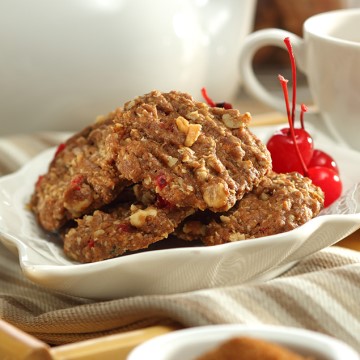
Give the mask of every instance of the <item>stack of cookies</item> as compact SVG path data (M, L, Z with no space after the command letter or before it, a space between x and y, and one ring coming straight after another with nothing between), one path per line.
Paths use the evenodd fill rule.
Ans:
M154 91L129 102L94 123L59 146L46 174L40 176L29 204L41 227L50 232L56 232L63 238L65 254L78 262L93 262L108 259L145 248L172 235L188 241L199 240L207 245L211 245L265 236L291 230L318 215L323 206L323 193L310 180L296 173L276 174L271 170L271 157L265 146L248 128L251 117L249 113L241 114L238 110L215 107L194 100L190 95L174 91L167 93Z

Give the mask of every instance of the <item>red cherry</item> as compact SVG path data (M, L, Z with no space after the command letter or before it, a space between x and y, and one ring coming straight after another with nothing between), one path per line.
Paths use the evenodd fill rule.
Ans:
M290 128L284 128L275 132L267 143L267 147L271 155L273 170L276 172L280 173L296 171L304 175L304 170L294 145L294 141L291 135ZM304 161L306 165L310 162L313 156L313 141L308 132L300 128L294 128L295 139Z
M307 165L311 160L313 153L313 142L311 136L303 129L294 129L294 119L290 112L290 105L287 84L288 81L283 76L279 75L278 77L282 87L284 96L288 119L289 128L282 129L271 137L267 143L267 147L271 155L273 163L273 170L276 172L286 172L297 171L304 175L304 164ZM300 151L301 156L298 155Z
M321 150L315 149L313 152L313 156L311 160L308 164L309 167L313 167L318 166L330 168L334 170L337 174L339 174L339 170L337 165L334 159L329 155Z
M324 202L324 207L330 206L333 202L339 198L342 192L342 183L340 179L338 174L332 169L327 167L319 166L315 166L307 169L307 175L312 181L316 185L320 187L323 191L325 195Z

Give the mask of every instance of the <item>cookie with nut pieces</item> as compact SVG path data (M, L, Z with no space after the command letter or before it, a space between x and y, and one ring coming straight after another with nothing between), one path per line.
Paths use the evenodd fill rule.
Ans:
M266 148L248 128L250 113L241 114L238 110L232 109L213 108L201 102L196 102L190 95L174 91L167 93L153 92L137 98L125 104L124 109L114 116L119 136L118 146L114 154L114 160L120 174L133 183L140 183L146 188L153 191L176 207L190 207L202 210L209 209L214 212L225 211L229 209L258 183L271 168L271 161L269 153Z
M69 220L78 218L112 202L126 186L132 183L142 183L144 187L159 194L167 201L178 207L191 207L202 210L209 209L216 212L228 210L247 192L251 190L271 167L270 156L265 146L247 127L250 117L249 113L241 114L238 110L230 109L212 108L202 102L195 102L190 95L178 92L162 93L157 90L129 102L72 137L64 144L60 146L53 159L46 174L40 177L31 200L31 207L43 228L50 231L57 231Z
M56 231L63 236L65 253L71 258L81 262L90 262L103 260L146 248L151 244L167 238L189 216L198 211L203 212L222 213L229 210L241 199L255 188L271 168L271 159L266 147L247 127L251 118L249 113L242 114L237 110L210 107L204 103L195 101L190 95L174 91L167 93L153 91L145 95L135 98L72 137L58 148L46 174L40 177L31 200L30 207L45 230Z
M180 238L187 241L200 240L206 245L215 245L252 238L257 238L282 233L295 229L318 215L324 206L324 194L320 188L312 184L311 180L296 172L283 174L271 172L260 181L259 185L237 202L229 211L219 214L215 214L211 212L199 212L188 218L176 229L176 235Z
M121 175L113 163L113 159L109 149L113 147L114 136L113 125L113 119L114 113L110 113L108 116L99 118L94 124L75 134L57 148L45 174L39 176L29 204L30 208L36 216L39 224L47 231L57 231L70 220L78 218L112 202L131 183Z
M76 220L77 225L65 233L63 237L64 243L64 251L67 256L72 259L83 263L94 262L113 258L128 253L148 248L151 244L167 238L183 220L195 211L191 208L177 208L170 206L166 203L160 203L157 199L154 203L144 204L140 202L131 203L127 202L114 205L102 210L97 210L90 214Z

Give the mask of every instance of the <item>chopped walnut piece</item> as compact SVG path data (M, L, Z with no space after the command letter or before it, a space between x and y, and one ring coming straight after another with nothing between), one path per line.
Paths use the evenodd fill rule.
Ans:
M150 206L144 210L140 209L136 210L130 217L130 221L131 225L137 228L141 227L145 224L146 220L147 217L150 216L155 217L157 214L157 210L153 207Z
M139 140L141 139L141 135L139 131L136 129L131 129L130 132L131 139Z
M179 130L179 131L183 132L186 136L185 142L184 145L188 147L190 147L195 143L199 136L201 132L202 126L199 124L189 124L188 120L181 116L180 116L176 118L176 124Z
M167 159L167 163L169 167L172 167L177 163L178 159L174 157L170 156L168 156Z
M185 234L191 234L195 236L201 236L205 235L206 226L199 221L188 221L188 222L184 224L183 229L182 229Z
M209 175L209 171L202 163L201 166L195 170L195 174L198 180L199 179L200 181L204 181L208 179Z
M223 215L221 215L220 218L221 222L224 223L230 223L231 220L230 217Z
M245 239L245 234L241 233L237 233L239 232L231 234L230 233L229 239L231 242L243 240Z
M195 121L195 120L199 118L199 116L200 116L198 111L196 110L197 111L193 111L191 112L186 115L187 117L188 118Z
M204 192L203 195L204 200L209 207L212 208L217 209L222 207L226 205L228 196L228 192L223 183L215 183L217 184L212 184L206 187Z
M190 124L189 126L187 135L185 141L185 146L190 147L195 143L199 136L200 135L202 126L199 124Z
M98 229L100 230L96 230L94 233L94 238L96 239L97 237L102 235L106 233L105 232L103 229Z
M249 123L251 119L251 115L248 111L246 113L239 116L237 114L233 116L229 113L227 113L223 114L222 119L222 120L226 127L233 129L239 128Z
M185 134L187 134L189 129L189 122L184 117L180 116L176 119L176 124L179 130Z
M191 149L188 147L181 147L178 151L181 157L180 158L181 162L183 162L185 163L193 161L195 157L195 152Z

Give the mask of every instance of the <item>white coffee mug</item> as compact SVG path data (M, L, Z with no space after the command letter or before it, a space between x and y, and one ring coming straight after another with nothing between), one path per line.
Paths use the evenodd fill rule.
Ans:
M0 5L0 135L18 132L49 130L77 130L92 122L96 116L111 111L134 97L156 89L163 91L177 90L187 92L200 100L202 87L207 87L209 94L217 101L229 100L239 84L238 64L240 47L245 36L251 31L254 15L256 0L24 0L1 0Z
M244 43L241 54L240 63L241 71L244 87L256 98L277 110L284 111L285 107L283 98L278 97L268 91L258 80L252 66L253 58L256 52L264 46L276 46L286 49L284 38L290 37L298 68L306 74L315 106L310 108L308 112L315 112L319 111L329 129L335 138L341 143L360 150L360 9L344 9L319 14L311 17L303 24L303 39L289 32L278 29L266 29L255 32L248 36ZM276 73L273 80L276 81Z

